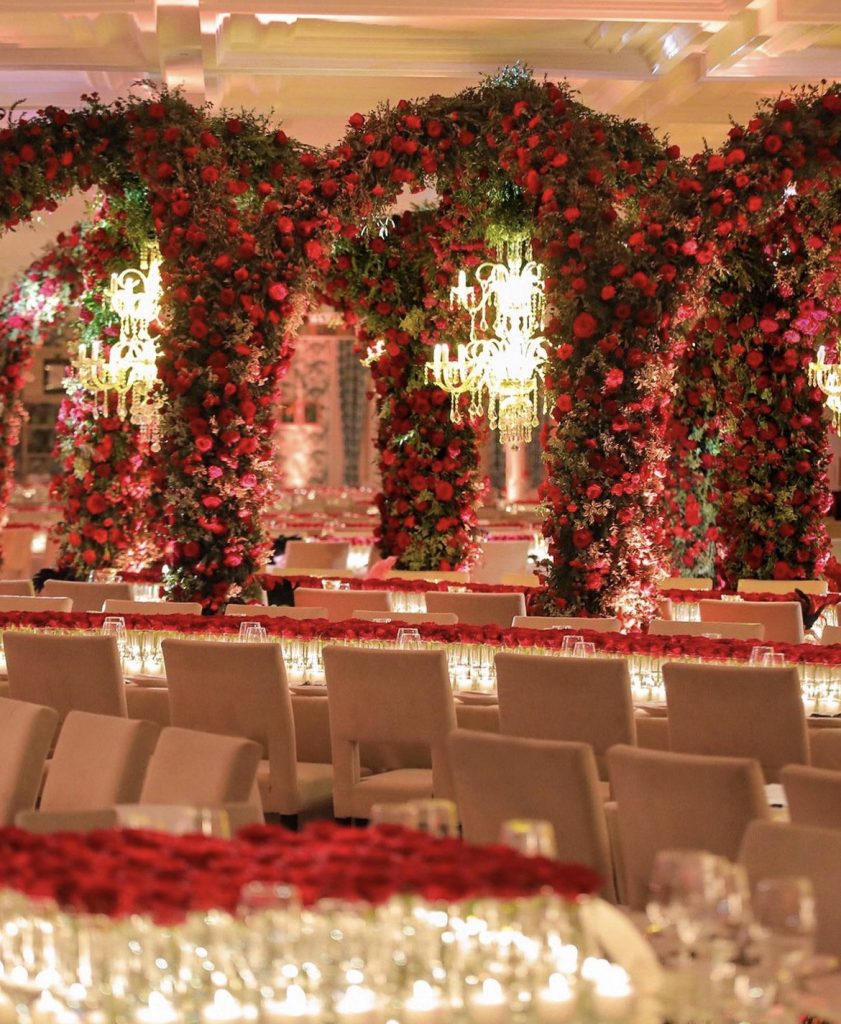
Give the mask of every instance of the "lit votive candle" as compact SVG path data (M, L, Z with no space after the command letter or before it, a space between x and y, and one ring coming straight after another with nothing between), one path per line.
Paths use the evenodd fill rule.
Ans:
M213 1002L202 1009L202 1019L205 1024L240 1024L244 1019L243 1006L231 993L223 989L218 989L214 994Z
M158 992L150 992L147 1005L140 1007L135 1014L136 1024L176 1024L180 1019L172 1003L165 996Z
M283 1000L265 1000L262 1005L263 1013L263 1018L267 1024L304 1024L307 1020L317 1018L320 1014L321 1004L317 999L309 997L301 986L292 983L287 989Z
M441 998L432 986L426 980L418 980L413 983L412 994L405 1000L401 1018L402 1024L437 1024L442 1019L443 1011L443 1004Z
M607 965L606 969L598 972L594 982L593 1005L598 1015L606 1021L623 1021L629 1016L633 1006L633 991L629 976L624 969L615 965Z
M573 1018L576 1006L576 1000L573 988L566 976L559 973L554 973L549 977L547 986L538 991L536 998L536 1011L538 1020L544 1024L561 1024Z
M499 981L493 978L487 978L483 981L481 990L470 997L468 1004L469 1015L474 1024L504 1024L509 1018L508 1002Z
M335 1007L336 1019L344 1024L368 1024L375 1019L376 1001L376 996L372 989L359 985L350 985L337 1002Z

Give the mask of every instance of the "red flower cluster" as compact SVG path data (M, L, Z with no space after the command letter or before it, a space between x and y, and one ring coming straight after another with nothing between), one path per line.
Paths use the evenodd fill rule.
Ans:
M440 839L394 826L352 830L323 822L296 834L278 827L256 826L242 830L233 841L195 835L175 836L143 831L102 831L42 836L11 828L0 829L0 884L39 899L51 899L64 909L119 918L134 914L148 914L161 924L176 923L191 911L219 909L235 913L243 885L258 881L295 886L305 906L325 898L379 903L397 894L412 893L432 901L453 902L482 897L506 899L535 895L548 888L569 900L598 890L599 877L587 868L539 858L527 858L504 846L474 847L453 839Z

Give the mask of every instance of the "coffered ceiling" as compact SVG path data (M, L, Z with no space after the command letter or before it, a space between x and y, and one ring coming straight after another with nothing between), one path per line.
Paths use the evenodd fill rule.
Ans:
M125 94L141 79L184 86L192 101L208 101L216 107L259 109L303 141L319 145L338 139L351 112L369 110L382 101L455 93L506 63L522 60L538 74L569 81L590 107L647 121L691 155L707 141L717 145L728 129L729 117L746 120L759 99L794 84L841 78L841 0L509 0L428 0L423 4L399 0L41 0L0 0L0 108L22 99L18 111L34 110L48 103L73 107L82 93L97 92L106 102Z

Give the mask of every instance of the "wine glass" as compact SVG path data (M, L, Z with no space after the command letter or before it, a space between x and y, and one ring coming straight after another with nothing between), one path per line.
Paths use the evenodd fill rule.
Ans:
M785 876L759 880L753 894L754 925L753 936L784 989L788 987L805 962L813 955L816 920L814 889L810 879L797 876Z

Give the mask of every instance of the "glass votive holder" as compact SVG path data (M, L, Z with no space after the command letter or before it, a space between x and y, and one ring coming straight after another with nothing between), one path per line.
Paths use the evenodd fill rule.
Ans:
M402 648L414 648L420 645L421 641L420 631L416 628L399 628L397 634L397 645Z
M450 837L457 838L459 834L459 823L457 806L453 801L442 799L411 800L410 805L414 808L417 815L417 829L422 832L439 837Z
M265 627L257 622L246 621L241 623L239 629L238 638L240 642L263 642L267 640L267 632Z
M771 646L763 646L759 645L752 648L749 658L749 664L754 665L761 665L765 664L765 658L775 652Z
M574 645L572 652L573 656L578 657L590 657L596 655L595 643L581 640Z
M376 826L391 824L414 830L418 830L419 820L419 813L416 803L412 802L404 803L376 803L371 806L369 813L369 825Z
M576 644L585 642L583 635L570 634L563 638L561 646L561 653L569 655L573 653Z

